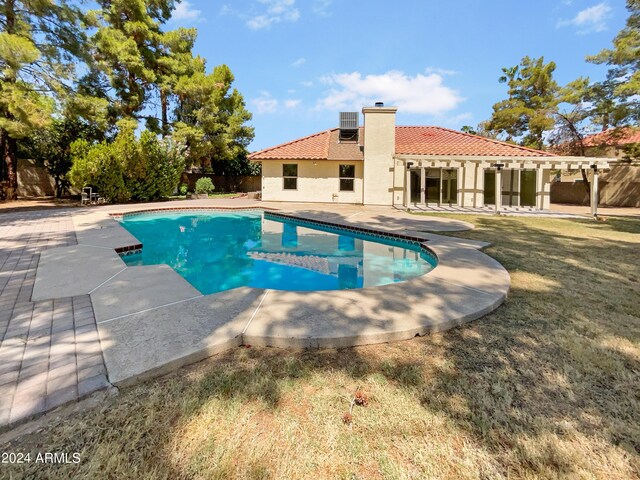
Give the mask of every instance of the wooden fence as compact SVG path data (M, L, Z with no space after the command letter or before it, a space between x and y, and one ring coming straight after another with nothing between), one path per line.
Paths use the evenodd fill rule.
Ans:
M181 181L189 186L189 191L193 191L195 187L195 183L199 178L206 177L211 179L215 187L215 192L239 192L243 193L252 192L261 192L261 176L257 175L253 176L225 176L208 174L194 173L185 173L182 174Z

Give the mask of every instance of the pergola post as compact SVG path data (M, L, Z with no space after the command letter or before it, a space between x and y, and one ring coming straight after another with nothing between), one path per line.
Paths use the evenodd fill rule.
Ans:
M420 203L422 204L426 204L426 169L424 168L420 168Z
M497 163L493 165L496 169L495 182L495 211L497 214L500 212L502 205L502 169L505 165Z
M406 162L405 183L405 206L408 210L410 206L411 196L411 167L413 164L413 162Z
M592 179L590 193L591 193L590 198L591 214L593 217L597 217L598 201L599 194L598 193L598 173L597 164L590 165L594 174Z
M539 210L544 210L544 200L545 196L544 187L544 171L539 165L536 169L536 183L535 187L536 191L536 208Z

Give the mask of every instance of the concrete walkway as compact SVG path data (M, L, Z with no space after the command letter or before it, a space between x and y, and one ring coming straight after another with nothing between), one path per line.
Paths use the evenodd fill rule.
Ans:
M138 205L93 207L56 212L7 214L0 217L1 244L0 257L12 273L0 276L10 287L0 294L0 302L13 307L5 331L14 332L0 343L4 386L0 398L0 426L21 421L108 386L105 369L111 384L129 385L154 375L162 374L241 344L296 347L339 347L396 340L446 329L482 316L501 305L509 289L509 275L500 264L478 250L487 244L428 233L435 231L447 232L473 228L470 224L453 219L415 216L392 208L301 204L272 204L239 199L218 199ZM244 288L204 296L166 265L127 267L115 251L141 247L138 242L109 215L141 210L205 208L274 208L285 214L330 222L340 226L359 226L423 239L441 263L429 274L403 283L365 289L324 292L291 292ZM22 240L30 256L13 253ZM35 352L18 344L19 337L25 346L33 339ZM23 241L25 224L34 237ZM20 387L23 378L32 378Z
M640 208L634 207L618 207L598 206L598 215L606 217L631 217L640 218ZM591 217L590 206L555 204L551 204L551 213L566 214Z
M500 215L513 216L528 216L554 218L591 218L591 212L589 206L551 204L550 210L537 210L531 207L513 207L503 206L500 211ZM462 214L496 215L495 208L489 206L483 207L461 207L456 205L448 206L434 206L412 205L410 209L412 212L435 213ZM598 207L598 215L602 217L614 216L623 217L640 217L640 208L626 207L601 207Z

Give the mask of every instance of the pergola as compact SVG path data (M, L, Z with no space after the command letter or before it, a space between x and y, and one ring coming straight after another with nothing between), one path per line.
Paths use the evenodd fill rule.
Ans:
M420 175L421 203L426 203L424 195L426 180L426 173L428 169L456 170L458 191L460 207L477 207L476 197L480 193L484 194L484 186L479 172L491 171L495 172L495 211L499 212L502 207L502 175L504 170L535 170L536 209L543 210L548 203L550 195L550 181L549 174L553 171L591 169L593 173L591 184L590 202L592 215L597 216L598 190L598 175L600 170L609 169L609 158L562 156L535 157L481 156L403 155L394 156L397 165L403 165L405 169L403 184L404 192L404 206L408 207L412 199L410 172L418 170Z

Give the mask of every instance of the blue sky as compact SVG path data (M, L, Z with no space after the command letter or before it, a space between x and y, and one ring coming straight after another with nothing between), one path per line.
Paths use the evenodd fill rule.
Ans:
M624 25L627 14L624 0L460 0L453 2L438 0L237 0L231 1L183 0L167 28L194 26L200 30L195 52L207 59L209 68L222 63L229 65L251 112L256 135L250 149L257 150L336 126L339 111L360 111L362 106L379 100L399 107L397 123L401 125L437 125L458 129L464 124L474 125L490 116L492 105L506 96L506 86L497 82L502 67L517 65L523 56L542 56L557 63L556 78L561 85L583 75L596 80L604 78L606 67L585 63L584 57L610 46L614 36Z

